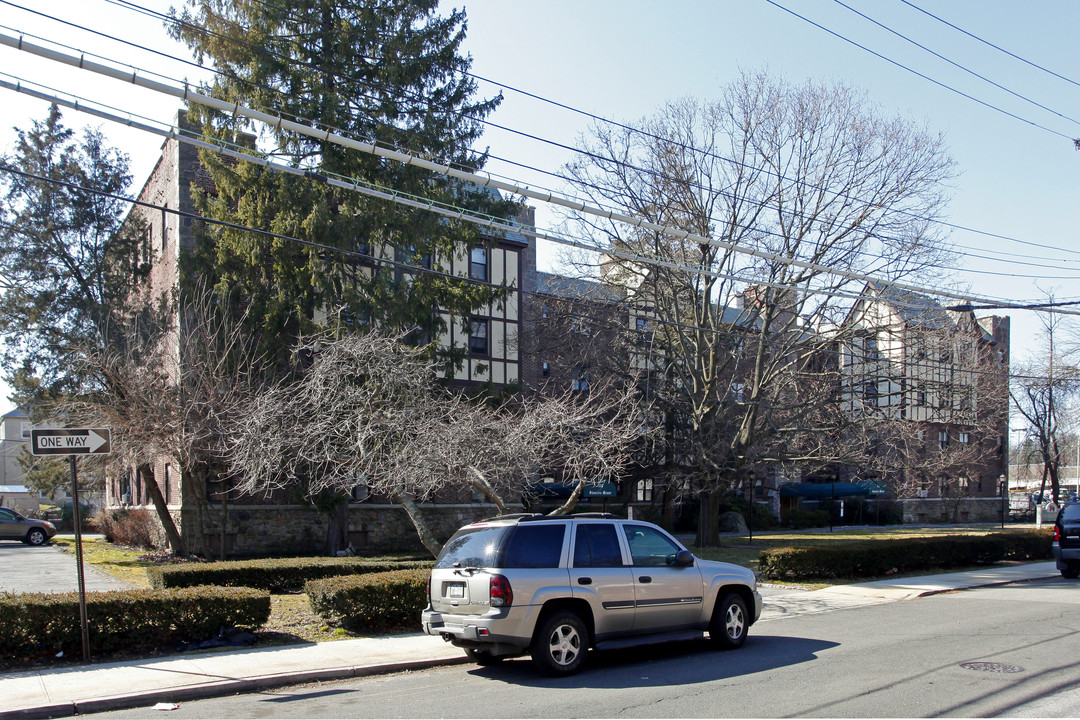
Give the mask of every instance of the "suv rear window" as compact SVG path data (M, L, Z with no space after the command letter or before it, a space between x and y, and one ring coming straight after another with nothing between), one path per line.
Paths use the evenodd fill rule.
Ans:
M1061 520L1064 521L1073 522L1080 521L1080 503L1071 503L1063 506L1061 513Z
M506 542L499 568L559 568L566 528L566 523L547 523L545 524L521 524L512 529Z
M501 538L506 533L506 527L489 527L485 528L471 528L459 530L444 546L435 565L436 568L466 567L494 567L496 554Z

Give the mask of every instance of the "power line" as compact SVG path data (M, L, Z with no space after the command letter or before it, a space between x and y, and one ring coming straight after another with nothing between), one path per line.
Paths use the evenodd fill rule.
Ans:
M1032 67L1080 88L1080 83L1072 79L1057 73L986 40L918 6L907 0L900 0L904 4L973 39Z
M88 31L127 45L141 49L191 65L196 66L201 68L202 66L187 60L174 56L124 40L114 37L114 36L61 20L37 11L30 11L42 16L78 28ZM160 18L170 22L180 22L173 18L137 5L126 0L107 0L108 2L152 16ZM497 156L489 155L490 158L513 166L548 175L569 182L569 179L562 175L531 166L516 162L503 158ZM521 134L529 138L542 142L546 142L554 144L563 149L573 152L583 152L569 146L561 145L537 136L531 135L489 122L485 120L480 120L492 126L510 132ZM1021 276L1014 273L995 273L991 271L986 271L966 269L963 272L974 274L981 274L1011 277L1030 277L1028 276ZM22 9L27 9L6 0L0 0L0 2ZM879 257L871 254L864 250L858 250L859 254L872 257ZM637 168L627 165L641 172L655 172L644 168ZM262 87L273 92L280 94L276 89L256 85L256 87ZM225 75L214 69L214 72L236 80L243 80L231 76ZM1073 279L1066 277L1047 278L1048 279ZM556 192L548 188L544 188L550 194ZM262 3L270 7L279 7L268 3ZM167 77L156 73L151 73L163 78ZM776 235L768 231L762 231L770 235ZM232 40L219 35L218 36L228 40ZM587 187L596 187L586 184L584 185ZM498 176L506 179L510 179L505 176ZM896 212L905 213L902 209ZM931 222L941 222L936 219ZM993 260L993 258L984 258L983 259ZM1012 240L1018 242L1024 242L1013 239ZM719 156L715 156L720 159L724 159ZM887 239L883 237L877 239ZM970 253L960 253L966 255ZM928 220L926 217L921 219ZM262 49L252 48L258 50ZM942 223L947 226L948 224Z
M975 300L988 304L998 302L992 299L981 299L937 289L933 290L895 281L884 281L864 274L840 270L816 263L793 259L676 229L615 212L595 208L551 194L537 193L529 189L460 170L399 151L380 148L371 143L358 141L330 131L325 131L193 91L188 87L176 88L132 74L131 76L95 62L73 57L0 34L0 43L62 63L77 66L92 72L128 82L165 94L202 104L345 147L421 168L471 183L525 196L619 223L662 234L682 241L708 245L790 266L849 280L887 284L898 289L944 297L967 302Z
M159 212L231 229L239 230L314 248L337 255L367 260L378 266L386 265L413 274L433 275L460 283L511 290L525 296L553 300L570 305L590 309L612 309L612 303L590 301L500 285L469 277L464 277L428 267L382 258L356 250L341 248L232 222L219 220L200 214L169 207L51 177L43 176L0 163L0 171L130 203L134 206L143 207ZM724 330L713 327L698 326L647 316L649 322L676 330L703 332L734 339L744 339L754 328L753 313L748 313L741 324L744 330ZM834 338L824 338L823 344L814 344L796 340L786 346L789 351L803 351L840 356L851 349L830 349L835 343ZM974 376L983 375L1002 377L1003 373L968 368L958 369L950 367L945 369L950 373L959 372ZM907 367L942 371L942 367L934 364L906 361ZM917 306L894 300L888 300L889 305L915 307L925 311L932 309L925 306ZM921 379L929 386L948 385L947 381ZM1038 376L1010 375L1009 379L1042 379ZM172 139L198 143L203 142L177 136ZM804 331L798 333L801 338L808 334ZM860 295L858 299L874 299ZM245 160L254 160L250 155Z
M1076 139L1033 121L1022 117L973 96L911 68L816 22L782 5L775 0L763 0L769 4L823 31L895 66L919 77L931 83L989 109L1069 141L1076 143Z
M563 108L601 122L657 140L670 141L643 130L550 100L538 95L476 75L470 72L463 72L466 76ZM1027 241L919 215L898 208L899 214L940 226L1024 245L1080 255L1080 251ZM461 116L476 120L490 127L577 154L590 155L580 149L483 119L474 118L459 112ZM794 181L770 169L750 166L737 160L677 143L672 143L684 149L742 167L767 173L790 182ZM179 20L171 16L151 10L128 0L106 0L104 1L175 24L182 24ZM554 177L567 182L574 182L561 174L518 163L496 156L490 156L495 160ZM218 33L210 33L226 41L243 45L259 52L269 52L264 48L258 48ZM287 12L293 12L292 8L261 0L257 0L264 6ZM811 189L826 190L805 181L797 181ZM835 193L837 197L853 200L858 199L841 193ZM652 172L647 169L626 165L636 170L644 172ZM275 53L269 54L284 60L290 59ZM225 76L243 82L248 82L236 77ZM348 35L355 37L355 33L347 31ZM200 28L201 32L210 32Z
M1080 126L1080 122L1074 119L1056 111L1006 87L954 61L880 22L845 3L841 0L833 1L851 12L896 36L953 66L1004 91L1013 96L1057 116L1062 119Z

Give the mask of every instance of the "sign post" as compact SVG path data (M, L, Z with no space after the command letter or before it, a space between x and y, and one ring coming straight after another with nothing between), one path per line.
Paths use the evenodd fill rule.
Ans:
M81 532L81 512L77 477L76 454L111 454L111 430L98 428L69 429L48 428L46 429L31 429L31 451L34 456L57 455L68 455L71 475L73 505L73 519L75 530L80 621L83 659L86 663L90 660L83 554Z

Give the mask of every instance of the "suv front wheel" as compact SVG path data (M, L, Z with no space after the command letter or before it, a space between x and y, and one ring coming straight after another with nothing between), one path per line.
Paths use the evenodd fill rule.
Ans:
M747 606L743 598L735 592L728 592L722 596L715 607L709 629L710 638L714 644L723 649L735 649L741 647L746 640L749 621Z
M540 670L552 676L570 675L578 671L584 662L589 643L588 631L585 624L578 615L572 612L557 612L542 622L535 635L531 647L532 662Z

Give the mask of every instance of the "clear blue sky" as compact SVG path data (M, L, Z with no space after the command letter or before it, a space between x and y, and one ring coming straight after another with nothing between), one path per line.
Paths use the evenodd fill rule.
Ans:
M1080 298L1077 183L1080 155L1067 139L1006 116L935 85L808 24L764 0L545 0L541 2L466 0L470 27L467 42L476 74L621 122L636 119L681 96L712 97L741 70L766 68L791 80L842 80L865 90L885 113L902 115L943 134L960 172L949 209L949 221L1051 249L959 231L951 239L969 254L960 259L967 271L957 277L975 293L1018 301L1038 299L1042 289L1055 291L1060 299ZM846 0L850 6L956 62L1066 117L1062 118L1007 94L880 29L832 0L776 0L781 5L940 82L1071 138L1080 136L1080 86L1049 76L955 31L898 0ZM1020 56L1080 83L1080 4L1070 1L910 0L915 5ZM3 48L0 52L2 72L41 82L168 122L178 106L173 100ZM101 0L14 0L31 8L168 52L184 52L167 38L159 23ZM179 77L195 77L196 70L111 43L7 5L0 5L0 33L24 30ZM509 91L493 122L569 145L588 127L588 119ZM492 129L484 139L494 154L555 172L569 157L567 151ZM111 141L131 154L136 185L151 171L161 144L160 139L106 123L101 126ZM11 147L13 126L23 127L45 114L45 105L2 90L0 147ZM1032 343L1038 320L1030 313L1013 312L1014 355L1021 358ZM492 169L533 184L551 186L554 180L492 165ZM141 0L140 4L160 11L168 7L168 0ZM77 126L87 121L69 110L67 120ZM482 83L483 95L498 91ZM971 257L980 251L996 260Z

